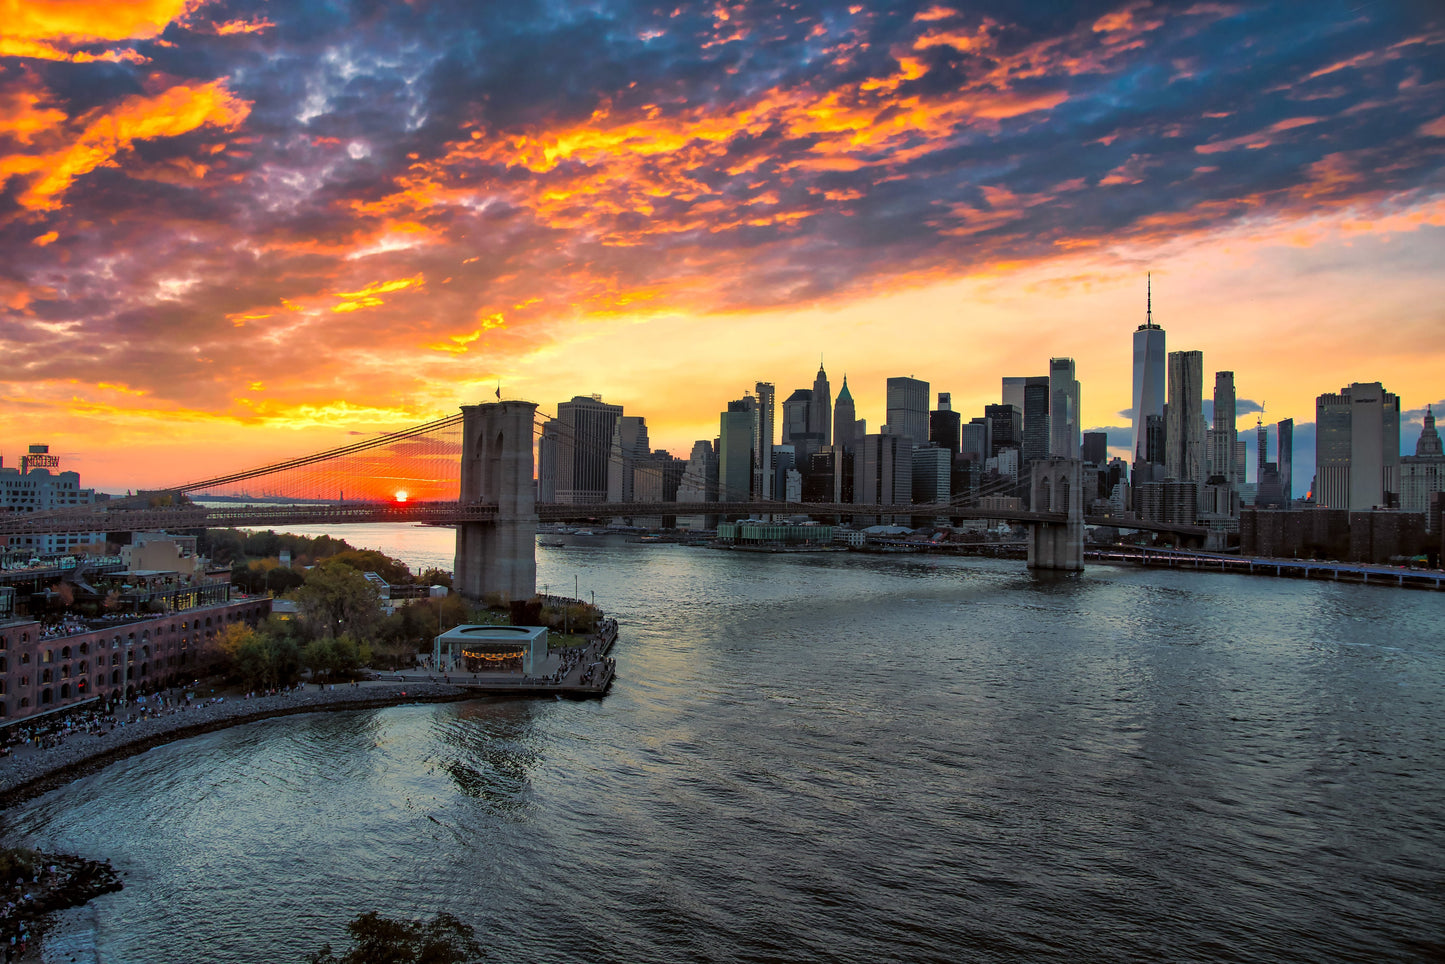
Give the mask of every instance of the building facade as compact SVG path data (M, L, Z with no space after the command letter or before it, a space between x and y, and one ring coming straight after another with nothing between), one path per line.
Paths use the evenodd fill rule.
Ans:
M1152 322L1152 282L1147 282L1146 295L1146 322L1137 328L1133 336L1132 424L1131 463L1149 462L1146 451L1148 418L1152 416L1162 420L1166 389L1166 341L1164 329Z
M1213 403L1213 427L1210 437L1211 450L1208 475L1221 477L1231 485L1240 485L1244 480L1237 452L1237 420L1234 375L1233 371L1220 371L1216 373Z
M1049 370L1050 402L1050 434L1049 455L1055 458L1076 459L1080 458L1080 384L1076 376L1075 361L1071 358L1051 358Z
M1202 407L1202 386L1203 356L1201 351L1182 351L1168 353L1168 398L1165 437L1165 463L1167 476L1179 481L1202 482L1204 478L1204 453L1205 437Z
M1023 431L1021 454L1025 468L1035 462L1049 457L1049 447L1051 435L1050 418L1050 380L1047 375L1026 378L1024 388Z
M21 457L21 469L0 467L0 511L34 513L95 503L94 489L81 489L79 475L75 471L52 472L59 467L59 457L49 453L49 445L32 443L27 454ZM105 543L105 533L76 533L0 537L0 541L12 551L26 552L40 557L67 554L91 547L103 550Z
M1442 450L1442 442L1436 426L1432 407L1427 406L1422 432L1416 444L1415 455L1401 458L1400 475L1400 507L1403 511L1424 513L1429 509L1431 493L1445 492L1445 454Z
M1316 504L1322 507L1363 511L1388 504L1400 491L1399 399L1376 383L1354 383L1337 393L1318 395L1316 406Z
M617 422L623 415L623 406L604 404L600 395L575 397L569 402L559 403L557 412L555 493L557 502L565 504L584 504L605 502L608 495L608 472L613 438Z
M845 376L833 410L833 444L851 452L857 442L865 433L865 424L857 419L855 404L848 387Z
M887 379L886 395L887 419L890 433L909 440L915 444L922 444L928 440L929 406L929 383L910 377L892 377Z
M270 598L253 597L131 621L108 624L95 620L57 632L45 633L39 621L21 618L0 623L0 720L11 721L94 698L125 699L194 678L194 669L204 647L229 624L243 622L253 625L265 619L271 608Z
M938 408L929 414L929 432L928 441L943 448L948 449L955 458L960 452L960 437L961 413L951 410L951 393L941 392L937 394Z

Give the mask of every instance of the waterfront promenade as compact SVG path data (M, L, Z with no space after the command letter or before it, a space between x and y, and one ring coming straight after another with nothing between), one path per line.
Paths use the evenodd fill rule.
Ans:
M0 760L0 810L39 795L121 759L167 743L219 729L275 717L312 712L380 707L414 703L461 701L477 695L460 686L419 679L402 681L366 681L323 689L314 684L300 689L247 699L228 696L218 701L197 701L174 712L116 725L102 733L75 732L54 746L21 745Z

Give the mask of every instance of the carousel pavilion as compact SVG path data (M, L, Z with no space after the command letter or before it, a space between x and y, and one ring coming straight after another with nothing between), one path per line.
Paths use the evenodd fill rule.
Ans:
M543 672L548 652L546 627L482 625L460 625L434 638L434 666L452 666L469 673L516 673L527 676L539 675Z

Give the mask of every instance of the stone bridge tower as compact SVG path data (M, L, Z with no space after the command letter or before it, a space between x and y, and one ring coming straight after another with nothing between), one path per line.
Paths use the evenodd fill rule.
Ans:
M1075 572L1083 570L1083 507L1082 464L1081 460L1050 459L1036 461L1032 466L1031 489L1033 511L1066 514L1066 520L1061 522L1031 522L1027 564L1030 569Z
M507 601L529 599L536 591L535 539L537 520L533 471L533 431L536 403L512 400L463 407L463 441L459 501L463 504L495 504L498 508L497 520L490 523L466 523L457 525L454 589L470 601L481 601L486 593L501 593Z

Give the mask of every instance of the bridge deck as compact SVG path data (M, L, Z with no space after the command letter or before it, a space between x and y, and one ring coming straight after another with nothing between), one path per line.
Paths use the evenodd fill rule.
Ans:
M326 504L203 506L193 504L165 507L108 506L104 503L67 510L0 517L0 536L95 532L147 531L202 528L312 526L406 522L441 525L493 522L497 517L496 505L449 502L358 502ZM721 502L686 503L666 502L568 504L537 504L537 521L548 522L614 518L701 515L800 515L851 517L895 516L1005 521L1016 523L1065 523L1065 514L947 504L864 505L845 503ZM1106 525L1202 538L1208 530L1198 526L1086 517L1086 525Z

